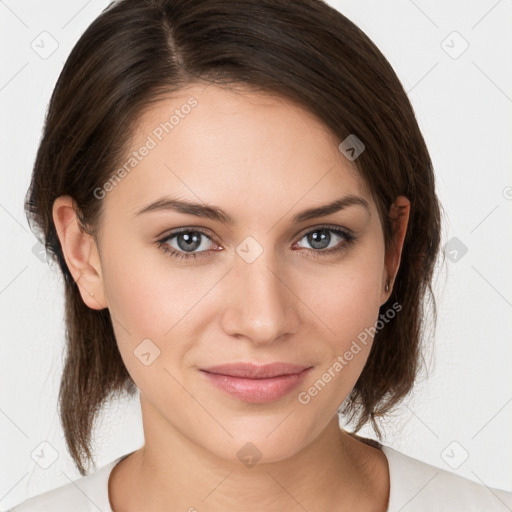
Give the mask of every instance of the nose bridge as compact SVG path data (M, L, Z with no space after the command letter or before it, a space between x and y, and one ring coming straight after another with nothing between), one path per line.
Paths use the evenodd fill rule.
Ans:
M285 280L284 275L280 275L279 264L276 260L274 251L270 247L265 248L252 237L248 237L237 246L234 258L234 267L230 277L231 281L227 310L223 314L224 329L230 334L244 336L250 338L254 344L269 343L286 333L292 333L297 330L298 320L295 304L294 295L288 288L289 284Z

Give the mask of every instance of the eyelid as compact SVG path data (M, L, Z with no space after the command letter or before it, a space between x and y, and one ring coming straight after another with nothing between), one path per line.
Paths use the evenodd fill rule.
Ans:
M196 226L190 225L192 226L187 226L176 228L166 230L156 237L160 239L172 236L178 234L182 232L200 232L211 238L210 233L214 232L208 228Z
M355 236L354 232L351 230L342 226L337 225L323 224L317 224L319 225L310 226L302 231L297 235L297 238L300 239L304 236L312 231L323 229L331 229L335 231L340 231L344 232L350 236Z

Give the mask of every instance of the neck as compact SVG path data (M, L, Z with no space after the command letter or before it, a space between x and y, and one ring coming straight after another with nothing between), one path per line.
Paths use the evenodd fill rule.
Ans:
M161 422L152 417L144 426L145 445L116 466L112 472L109 483L110 498L115 512L128 512L139 510L166 511L170 510L224 512L243 510L247 512L294 510L346 510L385 511L389 493L389 477L385 455L379 450L357 440L341 429L336 415L314 441L290 457L273 462L241 463L239 459L228 460L220 458L205 450L166 422ZM147 420L156 412L143 403L143 417Z

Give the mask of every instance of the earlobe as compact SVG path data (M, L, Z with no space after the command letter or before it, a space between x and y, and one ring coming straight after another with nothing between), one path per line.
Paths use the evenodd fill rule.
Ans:
M392 241L386 249L385 261L386 271L384 278L384 283L389 282L389 289L385 293L385 300L388 299L392 289L394 280L399 268L403 246L408 224L410 212L410 201L404 196L398 196L391 206L389 212L389 216L392 221Z
M104 291L99 255L94 237L85 231L82 226L75 210L76 204L71 196L59 196L53 203L52 216L66 263L70 272L78 286L80 293L85 304L92 309L99 310L107 307Z

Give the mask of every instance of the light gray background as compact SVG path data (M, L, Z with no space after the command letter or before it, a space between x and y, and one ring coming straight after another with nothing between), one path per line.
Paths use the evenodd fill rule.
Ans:
M512 1L420 1L334 0L329 2L363 29L388 58L408 92L434 162L439 197L445 208L443 245L457 237L469 250L455 262L450 261L438 271L436 289L439 311L434 357L429 362L429 376L422 378L414 393L387 423L384 443L422 460L484 484L512 491L512 381L509 374L512 358L512 269L511 265L512 183L512 67ZM104 0L56 2L0 0L0 30L2 61L0 78L1 146L0 222L2 237L0 292L2 343L0 401L0 508L6 509L29 497L80 477L66 450L56 408L64 345L63 303L61 277L31 252L36 241L26 223L23 204L50 94L63 64L76 40L108 2ZM112 404L102 417L96 432L97 468L142 445L143 437L138 400ZM42 449L49 464L54 449L57 459L45 470L35 462ZM37 54L51 49L51 37L59 44L51 56ZM470 46L460 55L465 39Z

